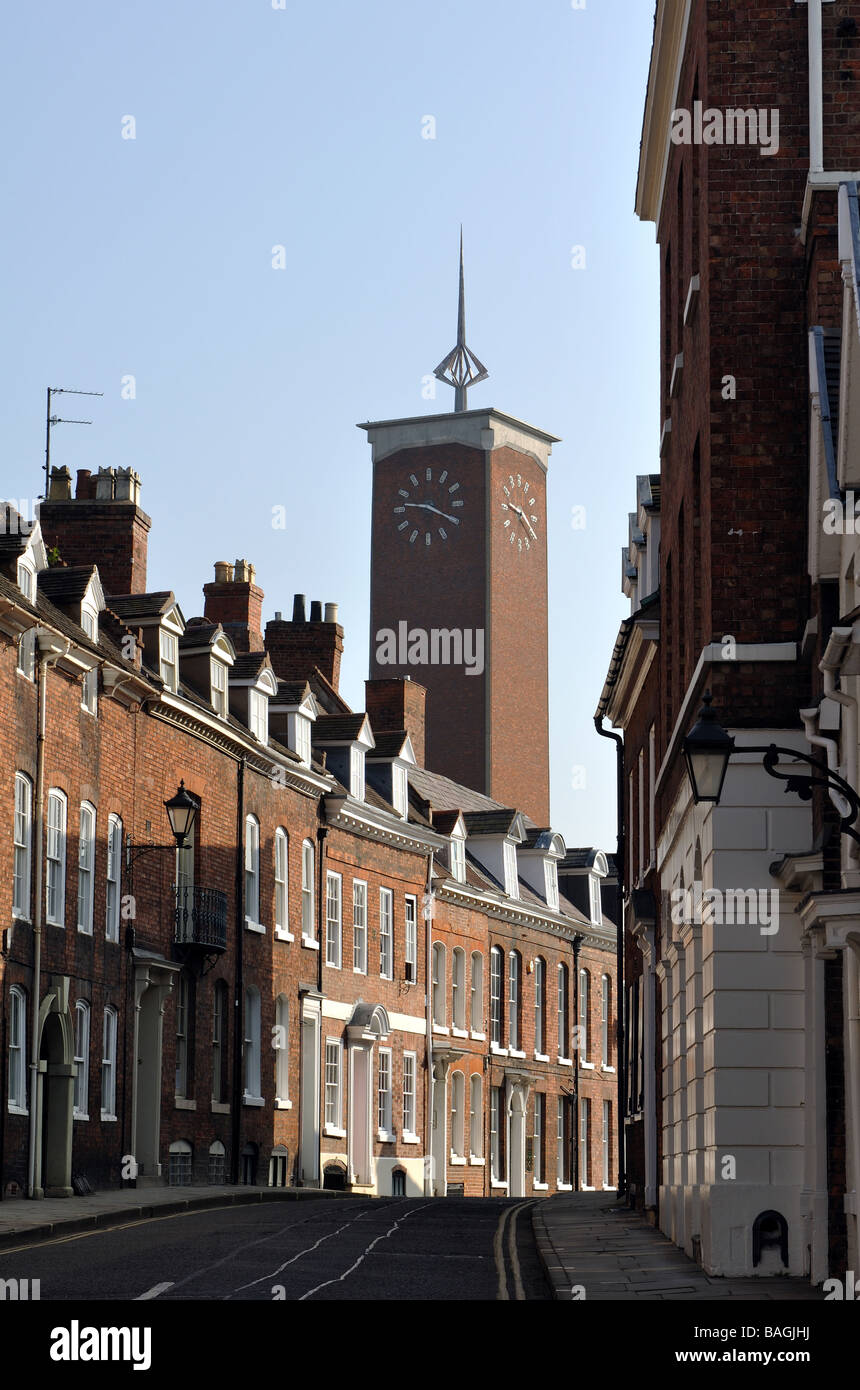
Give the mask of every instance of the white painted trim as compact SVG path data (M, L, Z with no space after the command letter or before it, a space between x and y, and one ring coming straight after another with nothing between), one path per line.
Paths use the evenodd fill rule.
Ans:
M243 1106L258 1108L265 1105L265 1100L261 1097L252 1097L246 1094L243 1097L242 1102Z
M406 1015L394 1012L389 1012L388 1017L391 1030L423 1036L426 1032L426 1023L423 1017ZM321 1002L321 1016L345 1022L351 1018L355 1006L355 1002L347 1002L324 998Z
M347 1133L345 1129L344 1129L326 1124L323 1127L323 1134L330 1137L345 1138Z
M192 1111L196 1111L196 1100L178 1096L175 1096L174 1104L176 1110Z

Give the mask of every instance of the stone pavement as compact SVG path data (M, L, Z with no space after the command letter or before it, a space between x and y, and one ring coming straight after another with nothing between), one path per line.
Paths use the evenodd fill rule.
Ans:
M0 1251L90 1229L115 1226L157 1215L171 1215L187 1211L230 1205L242 1205L270 1201L349 1197L349 1193L309 1188L261 1188L246 1186L195 1186L186 1188L163 1186L116 1189L68 1198L48 1198L39 1201L17 1198L0 1202Z
M823 1300L823 1292L801 1279L775 1276L764 1278L726 1278L709 1276L656 1228L605 1192L554 1195L531 1208L538 1251L557 1300L571 1301L573 1286L583 1286L586 1300L711 1300L731 1298L747 1300Z

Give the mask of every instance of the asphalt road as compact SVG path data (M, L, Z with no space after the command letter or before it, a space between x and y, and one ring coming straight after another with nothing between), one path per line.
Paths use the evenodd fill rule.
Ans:
M530 1203L493 1199L344 1199L223 1208L138 1221L112 1230L58 1237L44 1243L0 1253L0 1279L39 1279L41 1301L142 1300L316 1301L365 1300L551 1300L532 1234Z

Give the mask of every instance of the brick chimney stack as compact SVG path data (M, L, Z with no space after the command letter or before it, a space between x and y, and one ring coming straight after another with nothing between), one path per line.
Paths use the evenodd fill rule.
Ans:
M406 677L369 679L365 683L366 694L365 703L366 712L374 732L406 730L410 737L418 766L424 767L425 752L426 688Z
M204 615L207 622L221 623L237 652L258 652L264 649L262 630L262 608L264 593L255 583L256 576L254 566L238 558L234 565L224 561L215 563L215 581L205 584L203 590L205 598Z
M78 470L76 492L72 498L70 471L64 467L51 469L47 497L39 506L39 518L43 537L47 548L56 547L62 560L69 566L97 564L104 591L109 594L126 595L146 592L147 547L151 520L140 507L140 476L130 468L101 468L94 477L89 470Z
M338 609L335 603L326 603L324 607L318 600L311 603L310 620L305 619L306 600L304 595L295 595L292 621L277 619L266 624L265 645L276 674L282 680L307 680L316 666L336 691L338 690L344 631L338 622Z

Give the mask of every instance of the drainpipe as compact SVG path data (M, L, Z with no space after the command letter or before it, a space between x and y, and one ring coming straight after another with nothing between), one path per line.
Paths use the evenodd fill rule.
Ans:
M236 930L234 1005L234 1045L231 1128L232 1132L231 1181L236 1186L240 1180L240 1155L239 1150L241 1134L243 1051L244 1036L243 1031L244 989L243 961L244 921L244 790L246 759L244 755L237 761L237 792L236 865L234 895Z
M425 1196L434 1196L433 1153L433 1116L434 1094L432 1014L432 938L433 930L432 901L433 867L434 853L431 848L427 857L426 899L424 911L432 915L422 916L425 923L425 996L426 1064L427 1070L425 1086L425 1155L429 1160L424 1184ZM488 1163L491 1157L487 1154Z
M619 916L616 959L616 1064L617 1086L616 1114L618 1174L618 1196L625 1194L627 1185L624 1110L627 1083L626 1074L626 1055L624 1045L624 929L623 925L625 889L625 863L624 799L624 745L622 735L602 728L603 716L595 714L594 721L595 729L600 736L611 739L616 743L617 779L617 848L616 857L619 891ZM653 1066L653 1059L649 1057L647 1065Z
M31 1199L35 1197L36 1177L36 1134L38 1102L39 1024L41 982L41 946L43 909L45 886L43 879L44 852L43 837L44 815L44 749L46 734L47 688L47 667L69 652L71 645L45 630L37 629L36 635L40 653L37 672L38 684L38 712L36 758L36 801L34 823L35 851L35 896L33 930L34 946L31 1031L29 1151L28 1158L28 1194Z
M320 996L319 1040L318 1047L319 1065L324 1077L325 1061L325 1035L323 1031L322 1008L323 984L323 958L325 950L326 914L325 843L328 833L328 825L320 824L317 828L317 867L318 877L316 938L318 943L317 960L317 990ZM324 1189L324 1174L322 1164L322 1138L325 1116L322 1112L317 1129L317 1157L318 1187ZM346 1106L349 1081L349 1047L342 1062L342 1103ZM321 796L318 813L322 822L326 819L325 798ZM347 1156L349 1160L351 1138L347 1139ZM320 1108L320 1096L318 1088L315 1104ZM351 1091L348 1098L351 1104ZM347 1172L348 1181L351 1175Z
M581 1184L579 1158L579 1064L580 1048L575 1048L576 1057L573 1070L573 1150L572 1159L574 1171L574 1189L580 1191ZM579 1013L579 959L583 936L576 934L573 939L574 1001L574 1028L578 1027Z
M823 172L823 89L822 66L822 0L808 0L809 101L809 123L810 175Z

